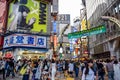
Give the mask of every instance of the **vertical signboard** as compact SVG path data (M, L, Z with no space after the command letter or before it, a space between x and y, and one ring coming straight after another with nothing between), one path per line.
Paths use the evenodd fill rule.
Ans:
M73 52L74 51L73 42L72 44L72 39L69 39L70 47L70 52Z
M53 0L53 13L58 13L58 0Z
M29 31L39 32L43 32L46 33L47 31L47 24L48 8L48 3L42 2L43 1L28 0L13 0L10 4L8 19L8 26L7 24L8 30L11 30L12 31L17 29Z
M0 37L0 49L3 45L4 38L1 36Z
M57 33L57 22L55 20L53 23L53 32L56 33Z
M6 22L5 23L6 20L7 8L6 9L7 5L7 1L5 0L0 0L0 33L3 33L5 28L5 24Z
M54 48L56 52L57 44L57 35L54 35Z

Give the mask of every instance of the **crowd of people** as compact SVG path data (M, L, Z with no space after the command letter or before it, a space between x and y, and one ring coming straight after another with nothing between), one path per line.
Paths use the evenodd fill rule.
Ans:
M39 60L41 59L33 60L21 59L17 61L11 58L1 58L0 61L0 74L2 74L4 80L11 75L13 79L16 75L17 74L21 76L22 76L22 80L55 80L56 75L59 79L62 77L61 74L64 74L64 77L68 77L68 75L72 78L77 78L83 80L106 80L106 77L108 77L108 80L120 80L120 65L118 61L116 60L112 60L108 59L103 61L104 60L96 60L88 59L83 61L77 60L56 60L54 59L50 60L44 59L46 60Z

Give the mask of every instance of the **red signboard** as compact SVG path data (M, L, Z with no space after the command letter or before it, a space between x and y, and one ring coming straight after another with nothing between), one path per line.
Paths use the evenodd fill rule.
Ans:
M54 47L56 51L57 43L57 35L54 35Z
M6 22L5 21L7 13L7 7L6 9L7 5L7 1L5 0L0 0L0 33L3 33L5 28L5 24Z
M4 38L1 36L0 37L0 47L4 46L3 45Z

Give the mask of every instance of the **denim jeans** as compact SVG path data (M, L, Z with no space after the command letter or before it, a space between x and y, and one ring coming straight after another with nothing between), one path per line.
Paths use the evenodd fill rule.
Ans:
M98 76L98 80L104 80L104 74L99 74Z
M114 80L114 71L108 71L108 80Z
M29 74L24 74L22 80L29 80Z
M75 76L78 77L79 73L79 68L76 68L75 71Z
M14 68L10 68L8 69L7 70L6 77L9 77L10 73L12 74L12 77L15 77Z

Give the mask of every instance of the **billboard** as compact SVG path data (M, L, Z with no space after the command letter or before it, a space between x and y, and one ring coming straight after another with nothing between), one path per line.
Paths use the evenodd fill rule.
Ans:
M8 18L8 26L7 24L8 30L13 31L17 29L28 31L38 32L42 32L46 33L47 31L47 24L48 8L48 3L46 3L41 1L29 0L13 0L10 4Z
M4 43L3 48L14 47L18 46L19 47L31 47L42 48L46 48L47 46L47 38L43 36L39 36L26 34L15 34L7 36L4 38Z
M0 33L3 33L5 28L5 22L6 24L5 20L6 21L7 10L6 6L7 8L7 1L5 0L0 0Z

